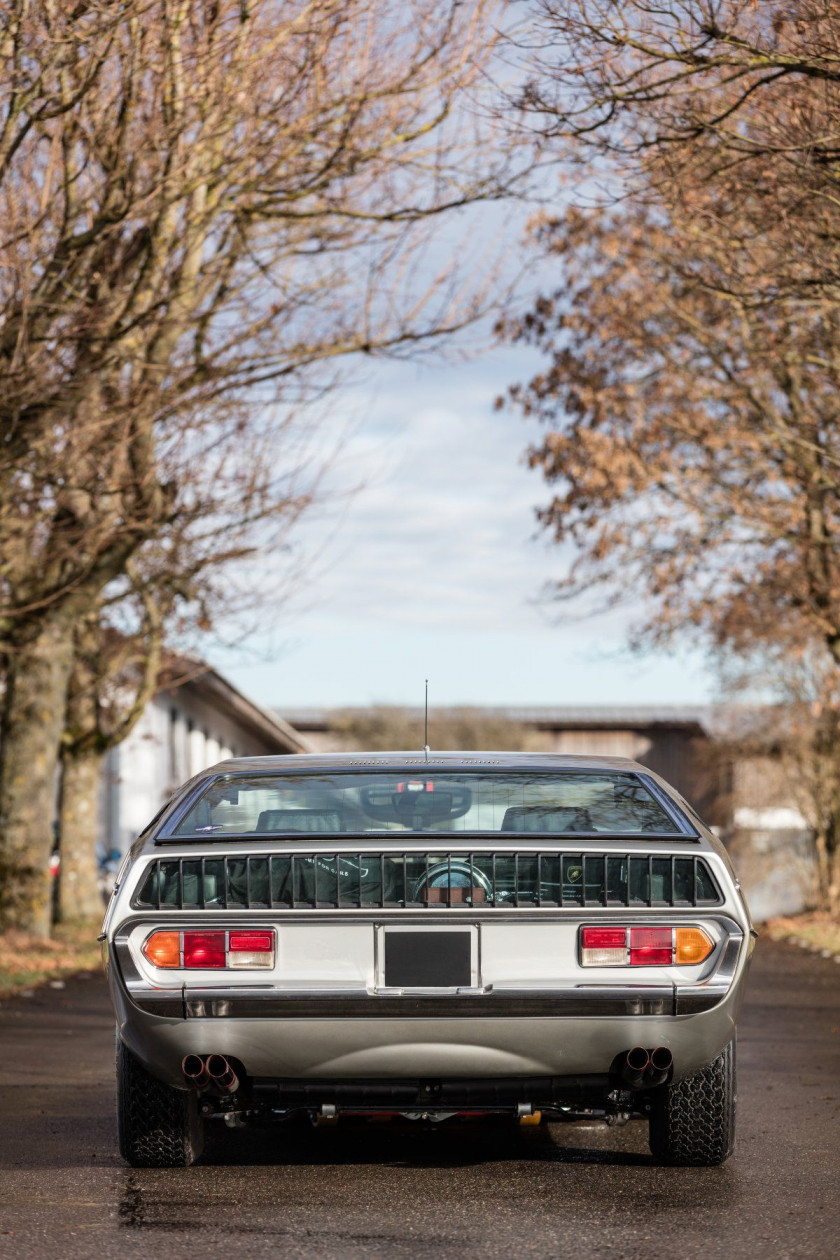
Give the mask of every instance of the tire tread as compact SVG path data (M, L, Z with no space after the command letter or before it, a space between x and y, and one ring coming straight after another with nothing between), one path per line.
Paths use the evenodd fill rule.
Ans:
M187 1167L200 1156L203 1146L203 1124L199 1115L195 1096L187 1092L171 1088L150 1074L118 1037L117 1046L117 1123L120 1154L132 1167Z
M650 1117L650 1148L658 1162L673 1165L718 1166L728 1159L734 1147L736 1108L736 1066L735 1043L734 1038L713 1062L699 1072L656 1090Z

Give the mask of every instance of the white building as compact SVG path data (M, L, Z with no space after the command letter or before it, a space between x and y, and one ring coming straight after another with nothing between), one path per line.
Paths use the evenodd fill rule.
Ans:
M196 662L179 662L178 677L158 690L127 739L107 753L103 775L99 841L103 850L124 852L178 786L207 766L229 757L271 755L311 751L308 743L288 722L256 705L213 669Z

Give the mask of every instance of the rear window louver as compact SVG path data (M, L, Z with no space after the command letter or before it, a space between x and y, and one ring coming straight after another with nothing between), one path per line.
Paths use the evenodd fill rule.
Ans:
M278 910L335 909L511 908L617 906L699 906L720 904L721 896L706 861L697 857L582 853L357 853L282 854L234 857L160 859L151 863L132 904L138 909L274 909Z

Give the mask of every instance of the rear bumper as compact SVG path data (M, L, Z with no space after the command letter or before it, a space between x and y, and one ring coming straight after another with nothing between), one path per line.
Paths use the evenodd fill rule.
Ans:
M537 1018L671 1016L709 1010L718 1005L725 992L707 988L699 993L663 986L611 989L604 986L579 986L571 991L503 990L461 996L371 995L367 991L305 994L216 989L183 989L176 994L159 991L133 995L134 1006L148 1014L173 1016L184 1019L263 1020L311 1019L315 1020L376 1019L516 1019Z
M183 1085L180 1062L186 1053L219 1053L238 1060L252 1080L290 1078L302 1081L536 1077L601 1076L608 1073L615 1057L635 1045L668 1047L673 1053L675 1078L693 1073L713 1060L733 1036L747 969L749 941L735 934L718 969L705 984L685 986L579 986L559 991L497 989L479 993L438 995L355 992L279 992L273 989L153 989L132 979L130 957L111 957L109 979L122 1039L156 1076L174 1086Z

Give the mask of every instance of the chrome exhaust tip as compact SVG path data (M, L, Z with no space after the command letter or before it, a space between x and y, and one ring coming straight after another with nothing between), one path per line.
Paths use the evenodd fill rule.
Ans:
M654 1087L665 1083L670 1076L673 1066L673 1056L671 1050L666 1047L657 1047L650 1052L649 1065L645 1074L645 1084Z
M627 1052L620 1071L621 1077L625 1082L633 1087L639 1087L642 1083L650 1064L650 1056L648 1051L641 1047L634 1047Z
M224 1093L233 1093L239 1088L239 1082L236 1074L225 1056L217 1054L209 1055L206 1061L206 1069L212 1085Z
M207 1088L210 1083L206 1062L197 1054L189 1054L183 1057L181 1068L184 1077L192 1086L200 1091Z

